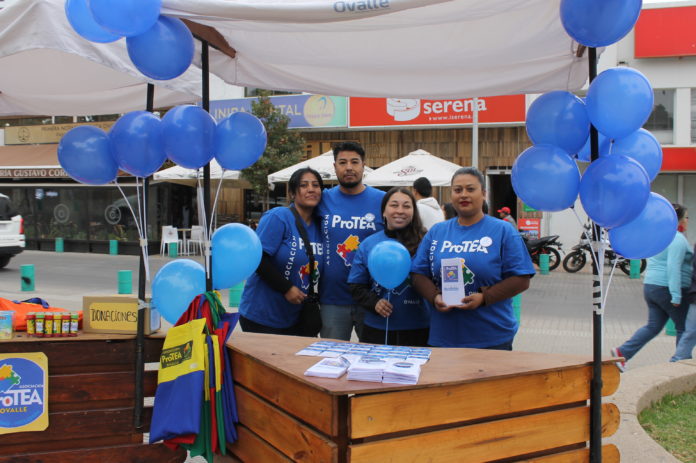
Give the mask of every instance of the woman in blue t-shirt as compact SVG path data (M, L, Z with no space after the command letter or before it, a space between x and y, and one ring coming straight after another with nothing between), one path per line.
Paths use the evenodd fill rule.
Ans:
M288 187L292 202L289 207L277 207L264 213L256 230L261 242L263 251L261 262L255 273L249 278L244 288L239 308L242 331L276 334L301 335L297 325L302 303L307 296L310 284L309 259L291 207L298 212L302 221L313 250L315 265L315 283L323 268L323 250L320 220L315 214L315 208L320 201L323 184L320 174L311 168L301 168L294 172L288 182Z
M527 289L530 278L535 272L527 250L520 235L509 223L484 214L482 210L485 197L484 178L478 170L472 167L466 167L455 171L451 183L451 202L457 213L456 217L433 226L423 239L414 258L412 269L412 279L414 287L432 307L431 316L429 344L438 347L464 347L511 350L513 340L518 328L518 323L513 312L511 298ZM461 263L465 294L460 304L448 305L442 297L441 259L458 258Z
M403 244L413 257L425 231L416 208L416 201L409 189L402 187L394 187L385 194L381 203L381 213L386 228L368 237L361 244L353 261L348 280L353 298L365 309L364 325L359 341L369 343L387 343L391 345L420 346L427 346L429 318L422 299L411 286L410 277L390 291L382 287L370 276L367 262L370 251L379 243L388 240L395 240Z

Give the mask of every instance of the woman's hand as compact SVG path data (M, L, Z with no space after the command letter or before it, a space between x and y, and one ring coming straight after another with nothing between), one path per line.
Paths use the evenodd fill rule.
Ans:
M301 304L304 300L306 298L306 294L297 287L293 285L284 295L285 299L289 302L293 304Z
M467 296L462 299L463 304L456 307L465 310L471 310L476 309L481 306L484 302L484 297L482 293L474 293Z
M455 306L450 306L445 303L443 299L441 294L437 294L434 298L433 300L433 304L436 310L440 311L441 312L447 312L451 311L454 307Z
M390 316L393 310L393 306L390 302L385 299L380 299L375 305L375 311L380 315L385 318Z

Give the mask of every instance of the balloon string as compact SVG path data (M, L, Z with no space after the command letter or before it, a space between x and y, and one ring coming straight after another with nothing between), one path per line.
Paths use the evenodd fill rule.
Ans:
M140 191L138 179L136 176L136 197L138 205L138 216L134 211L125 193L119 184L117 178L114 182L130 211L135 223L139 238L140 245L143 258L146 275L146 280L150 282L149 261L147 247L147 240L146 235L143 231L145 225L141 223L142 219L140 215L142 208L140 198ZM144 187L142 190L144 196Z
M142 198L142 214L141 231L142 229L141 248L143 258L145 274L146 281L150 281L149 255L148 246L147 212L146 201L145 182L142 178L142 186L141 190ZM136 180L137 183L137 177Z
M222 186L226 169L223 168L220 179L218 185L211 213L212 217L217 215L216 209ZM208 231L208 235L207 240L212 236L214 220L211 220L210 227Z
M204 193L203 187L201 181L200 175L197 175L197 200L199 215L199 225L203 227L204 243L204 260L206 276L206 279L211 278L210 259L209 260L210 248L210 242L208 234L208 223L205 210L203 197Z
M385 340L384 344L387 345L388 345L388 340L389 324L389 320L390 316L387 316L386 318L385 335ZM390 298L391 290L387 290L387 301L390 302Z
M614 260L610 274L608 278L606 289L606 291L602 304L602 310L606 306L606 302L613 275L618 261L618 254L617 256Z
M597 267L599 270L599 268L592 244L592 240L590 238L588 234L588 230L586 229L584 224L580 218L575 208L571 207L570 209L572 210L579 224L583 229L583 233L587 241L590 245L590 252L593 261Z

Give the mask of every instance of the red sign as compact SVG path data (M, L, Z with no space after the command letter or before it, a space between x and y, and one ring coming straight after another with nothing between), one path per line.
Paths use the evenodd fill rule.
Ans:
M541 219L537 218L521 218L518 222L518 228L519 232L526 235L531 239L538 239L540 236L541 223Z
M696 6L650 9L643 9L635 26L635 58L688 56L696 55L696 29L694 25L696 21Z
M663 157L661 171L691 171L696 170L696 148L690 147L663 147Z
M349 126L354 127L430 125L457 125L473 123L474 98L464 99L438 100L391 98L372 98L352 97L349 99L350 111ZM525 95L510 95L508 96L482 97L477 98L478 116L479 123L523 123L525 119Z

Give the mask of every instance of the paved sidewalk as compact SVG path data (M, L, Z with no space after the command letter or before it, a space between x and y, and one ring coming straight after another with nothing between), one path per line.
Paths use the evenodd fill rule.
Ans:
M569 354L592 354L592 276L589 272L573 274L558 269L549 275L537 275L533 278L529 289L522 296L521 326L514 344L515 350ZM609 355L609 350L623 343L647 321L647 307L642 296L642 280L632 280L618 270L612 278L607 297L604 321L604 355ZM647 365L668 362L675 349L675 336L666 336L663 332L646 345L628 364L629 369Z

